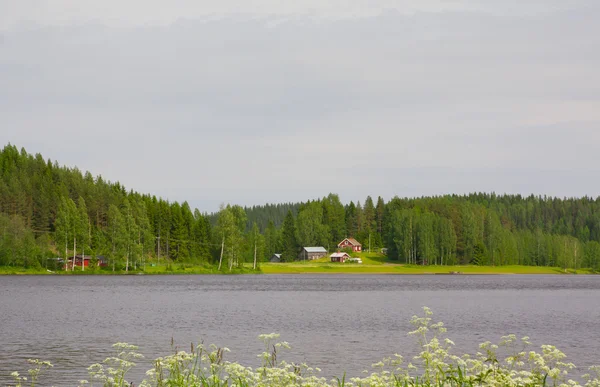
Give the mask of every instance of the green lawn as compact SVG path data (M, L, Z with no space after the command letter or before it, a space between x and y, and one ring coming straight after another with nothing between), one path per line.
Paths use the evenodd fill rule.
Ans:
M0 275L20 275L43 274L51 274L53 273L49 272L45 269L40 269L26 268L7 266L0 266Z
M123 271L112 272L109 268L92 270L88 269L83 273L77 268L75 272L58 270L54 273L63 275L116 274L147 274L151 275L166 274L301 274L321 273L342 274L447 274L451 273L472 274L565 274L564 270L560 268L511 265L512 266L476 266L472 265L456 266L430 266L406 265L388 260L386 256L379 253L352 253L352 256L362 258L363 264L349 263L331 263L329 257L311 261L299 261L287 263L260 263L260 271L254 271L248 262L243 268L237 268L230 272L225 265L220 272L215 266L171 263L167 264L163 262L154 266L147 264L144 270L131 270L127 273ZM45 269L28 269L0 266L0 275L38 274L42 275L53 274ZM567 274L591 274L590 269L579 269L575 272L569 268Z
M61 275L133 275L144 274L148 275L183 274L242 274L259 273L253 270L250 266L239 268L235 268L230 272L225 264L221 271L218 271L216 266L208 265L181 264L175 263L167 264L162 262L154 265L148 264L144 268L138 267L136 271L131 266L129 271L122 270L112 271L110 267L92 269L87 267L84 271L76 267L74 271L56 270L48 270L44 268L25 268L4 266L0 266L0 275L48 275L52 274Z
M388 260L386 256L378 253L353 253L352 256L361 258L363 264L345 263L332 263L328 257L310 261L302 261L286 263L261 263L261 271L266 274L290 274L311 273L386 274L448 274L452 273L471 274L565 274L564 270L560 268L512 265L508 266L484 266L466 265L444 266L433 266L407 265ZM577 271L567 270L569 274L591 274L590 269L579 269Z
M452 273L471 274L564 274L564 270L559 268L549 267L519 266L520 265L502 266L475 266L471 265L459 266L422 266L395 264L365 264L313 263L262 263L261 268L262 272L266 274L290 274L313 273L368 274L448 274ZM586 269L578 269L576 273L572 270L568 270L567 273L572 274L590 274L590 270Z

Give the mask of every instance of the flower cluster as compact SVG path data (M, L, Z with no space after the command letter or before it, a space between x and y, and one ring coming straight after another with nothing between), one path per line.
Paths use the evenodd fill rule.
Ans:
M32 365L33 368L28 369L28 373L29 377L25 376L21 376L19 372L12 372L11 375L15 383L14 387L21 387L28 383L32 387L36 385L39 375L45 370L54 366L49 361L41 361L37 359L28 359L28 363Z
M345 377L328 380L319 376L321 370L304 364L289 363L280 359L280 353L291 346L286 342L278 340L280 335L273 333L258 336L264 345L264 351L258 355L262 364L254 369L239 363L225 360L225 355L230 350L215 346L191 345L189 352L176 350L172 355L156 359L139 387L347 387L387 387L414 386L461 387L466 386L501 387L531 387L538 386L569 387L600 387L600 367L591 367L590 372L577 381L569 378L569 372L576 368L573 364L565 361L566 355L553 346L543 344L538 352L528 349L531 345L528 337L518 338L514 335L503 336L498 344L487 342L480 344L478 352L474 355L455 355L452 351L455 343L444 337L446 330L442 322L433 323L431 310L424 307L424 316L412 316L411 322L415 328L409 335L415 336L421 350L404 367L404 358L397 353L372 365L373 372L365 371L366 376L347 379ZM95 364L88 368L91 377L89 381L82 381L81 385L99 383L104 387L125 387L130 385L125 379L127 372L136 364L132 361L143 356L137 352L137 347L124 343L118 343L113 346L117 351L115 355L106 359L103 364ZM32 387L43 369L51 367L50 363L31 360L35 367L29 371ZM28 379L14 371L15 386L21 387Z
M116 352L114 356L109 357L104 360L103 364L98 363L91 365L88 369L91 381L83 380L80 382L80 386L89 384L92 387L97 381L103 387L126 387L130 386L125 377L128 371L137 364L132 360L142 359L144 356L137 352L138 347L127 343L115 343L112 347Z

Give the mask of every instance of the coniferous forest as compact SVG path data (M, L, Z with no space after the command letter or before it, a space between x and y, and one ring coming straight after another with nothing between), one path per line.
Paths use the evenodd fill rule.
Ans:
M344 237L354 237L370 250L386 248L389 259L401 263L428 265L471 264L482 265L521 265L600 269L600 198L559 198L542 196L500 195L485 193L415 198L394 197L386 203L381 197L343 204L335 193L303 203L270 204L250 207L223 205L218 213L208 214L191 208L187 202L179 203L136 192L97 176L44 159L40 154L33 155L8 144L0 153L0 266L35 268L46 267L60 259L77 255L89 256L104 263L103 271L137 270L153 263L183 263L216 267L223 270L255 261L266 261L275 253L281 253L284 261L295 260L301 246L323 246L333 252Z

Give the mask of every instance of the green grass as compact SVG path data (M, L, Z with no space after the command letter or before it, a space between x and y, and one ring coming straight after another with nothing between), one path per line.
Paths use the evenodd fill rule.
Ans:
M449 274L454 273L469 274L566 274L562 268L552 267L523 266L519 265L497 266L456 265L450 266L432 266L408 265L388 262L383 259L379 260L371 258L361 258L364 264L332 263L322 259L308 262L274 263L261 263L261 271L266 274L338 273L343 274ZM567 274L592 274L591 269L579 269L576 271L567 269Z
M216 266L208 265L181 264L175 263L167 264L161 263L154 266L147 264L145 268L139 267L135 271L132 266L127 272L123 269L119 269L113 272L111 267L100 268L92 269L87 267L84 271L76 267L74 271L56 270L48 270L44 268L22 268L16 267L0 266L0 275L163 275L178 274L182 275L191 274L243 274L258 273L249 267L234 268L230 272L226 266L219 272Z
M311 261L301 261L285 263L261 263L261 271L266 274L287 274L320 273L361 274L448 274L452 273L471 274L565 274L564 269L556 267L545 267L516 265L496 266L459 265L445 266L430 265L426 266L401 264L396 261L389 260L385 255L374 252L351 253L352 257L360 257L363 262L362 264L348 263L332 263L329 257L325 257ZM591 269L568 269L566 274L592 274Z
M0 266L0 275L26 275L49 274L53 274L45 269L29 268L16 267L8 266Z
M241 268L235 268L230 272L225 265L220 272L215 265L205 264L177 263L162 262L153 265L149 263L143 268L126 272L122 270L112 271L110 267L94 270L87 268L83 272L79 269L72 271L57 270L50 272L44 268L34 269L0 266L0 275L45 275L49 274L70 275L88 275L99 274L106 275L141 274L154 275L177 274L289 274L308 274L317 273L340 274L448 274L452 273L469 274L565 274L565 269L554 267L544 267L515 265L501 266L482 266L468 265L436 266L432 265L426 266L401 264L390 260L385 256L379 253L360 252L351 255L362 259L363 264L349 263L331 263L329 256L310 261L298 261L286 263L274 263L266 262L260 263L260 271L254 271L251 264L247 263ZM567 269L566 274L594 274L591 269Z
M162 264L154 266L146 266L145 270L141 271L140 274L158 275L171 274L254 274L258 272L252 270L251 266L246 266L239 268L232 268L231 272L225 264L220 271L217 270L217 266L205 264L204 265L182 264L177 264L173 263L168 265Z

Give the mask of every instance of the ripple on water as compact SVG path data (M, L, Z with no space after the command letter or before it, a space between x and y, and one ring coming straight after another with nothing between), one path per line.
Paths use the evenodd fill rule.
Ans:
M408 320L425 305L433 309L435 318L444 321L459 350L475 352L479 343L486 340L497 341L502 335L510 333L530 337L536 346L548 343L557 345L581 368L600 362L600 342L596 340L600 318L600 276L488 276L270 275L264 276L180 276L3 277L0 283L0 344L0 385L8 384L10 371L27 369L26 358L41 358L57 365L44 379L50 385L75 385L78 380L86 377L86 367L111 355L111 343L122 341L137 344L148 359L132 374L132 380L139 381L153 358L170 353L171 337L185 349L192 342L218 343L233 350L229 357L255 366L262 347L256 338L259 333L279 332L293 349L282 357L322 368L325 376L355 375L383 357L398 353L409 356L418 349L406 334L411 328Z

